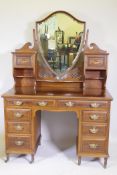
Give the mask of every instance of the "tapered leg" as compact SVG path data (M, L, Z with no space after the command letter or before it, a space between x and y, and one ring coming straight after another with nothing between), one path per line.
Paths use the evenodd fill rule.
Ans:
M34 154L31 154L31 159L30 163L33 163L34 161Z
M78 159L78 165L82 164L81 163L81 156L79 156Z
M39 145L41 145L42 136L40 134L39 141Z
M107 162L108 158L104 158L104 168L108 167L107 166Z
M6 154L6 158L5 162L7 163L9 160L9 154Z

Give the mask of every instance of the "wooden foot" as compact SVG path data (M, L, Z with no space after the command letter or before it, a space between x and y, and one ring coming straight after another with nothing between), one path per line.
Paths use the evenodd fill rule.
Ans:
M78 165L82 164L81 163L81 157L79 155L78 160Z
M6 154L6 158L5 162L6 164L9 160L9 154Z
M31 159L30 163L33 163L34 161L34 154L31 154Z
M108 158L104 158L104 168L108 167L107 166L107 162Z

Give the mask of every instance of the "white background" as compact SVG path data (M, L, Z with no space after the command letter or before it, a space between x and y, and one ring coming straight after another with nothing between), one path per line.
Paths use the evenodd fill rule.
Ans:
M117 0L0 0L0 94L1 96L4 92L13 87L14 81L12 75L12 56L11 52L21 47L24 43L29 41L33 43L33 38L32 31L35 26L35 22L44 16L56 10L63 10L67 11L73 15L86 22L87 27L90 31L89 36L89 43L94 42L98 44L100 48L106 50L110 53L108 61L108 70L107 87L114 99L112 103L111 112L110 135L110 141L117 141L117 135L116 137L117 129L117 111L116 113L117 105L117 43ZM74 113L53 113L43 112L42 117L42 125L43 139L48 140L52 140L57 143L61 140L71 138L75 138L76 130L76 118ZM3 100L4 99L0 98L0 132L1 144L3 143L1 138L4 138L4 127Z

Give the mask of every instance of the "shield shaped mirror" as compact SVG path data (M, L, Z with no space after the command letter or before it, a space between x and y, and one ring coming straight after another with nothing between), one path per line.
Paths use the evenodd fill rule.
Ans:
M41 51L41 54L43 54L43 57L50 67L56 74L59 74L64 72L74 64L78 58L78 56L82 49L84 41L85 29L85 22L77 19L68 13L63 11L58 11L53 13L44 19L40 21L36 22L37 35Z

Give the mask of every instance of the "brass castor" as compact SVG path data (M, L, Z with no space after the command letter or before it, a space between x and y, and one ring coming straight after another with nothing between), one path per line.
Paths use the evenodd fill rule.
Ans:
M79 155L78 160L78 165L82 164L81 163L81 157Z
M9 161L9 154L6 154L5 164L6 163Z
M31 154L31 159L30 163L33 163L34 161L34 154Z

